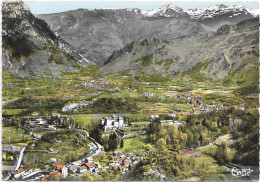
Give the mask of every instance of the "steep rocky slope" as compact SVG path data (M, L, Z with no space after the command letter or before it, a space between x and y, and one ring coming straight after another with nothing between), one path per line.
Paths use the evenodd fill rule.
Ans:
M122 49L114 52L107 62L105 66L101 68L100 73L105 74L115 73L125 71L129 71L133 74L137 74L141 72L148 73L168 75L175 75L179 73L191 72L199 68L198 72L205 75L210 78L217 79L222 79L231 71L235 70L246 60L248 56L256 57L255 62L246 64L244 71L256 64L259 53L258 49L259 37L259 21L258 17L253 19L247 20L241 22L236 25L232 26L225 25L218 29L218 31L214 33L209 33L205 35L185 37L167 41L153 38L144 38L137 41L133 42Z
M171 40L182 36L199 35L215 31L221 26L225 24L233 25L243 20L254 17L245 8L238 6L230 7L223 5L219 5L201 10L189 10L187 11L173 4L170 4L155 10L143 11L139 9L96 9L92 10L84 9L59 13L42 15L37 15L37 17L46 21L50 26L53 31L57 32L60 36L74 47L83 55L92 60L99 65L103 65L112 53L117 50L122 48L133 41L136 41L145 37L150 37L165 40Z
M133 41L135 41L144 37L152 37L162 39L173 39L182 36L187 36L195 34L204 34L212 31L211 27L190 20L188 17L146 17L142 15L140 10L136 9L121 9L117 10L101 9L92 10L82 9L78 10L48 15L38 15L38 17L46 21L50 25L51 29L57 33L74 47L83 55L94 61L97 64L102 65L114 51L122 48Z
M39 19L34 17L27 6L25 6L23 2L20 1L16 2L2 2L2 38L3 42L2 55L2 66L4 71L22 77L42 76L55 77L60 77L61 72L77 72L77 68L86 66L92 63L82 56L78 54L76 50L66 42L52 32L45 21Z

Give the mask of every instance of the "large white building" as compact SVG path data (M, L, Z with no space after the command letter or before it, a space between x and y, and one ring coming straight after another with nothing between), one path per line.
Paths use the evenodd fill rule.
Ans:
M105 117L101 119L102 124L104 127L104 132L109 132L115 129L122 129L128 126L124 122L124 118L120 116L117 116L113 115L111 116Z
M67 177L68 175L68 168L64 166L62 169L62 173L64 177Z

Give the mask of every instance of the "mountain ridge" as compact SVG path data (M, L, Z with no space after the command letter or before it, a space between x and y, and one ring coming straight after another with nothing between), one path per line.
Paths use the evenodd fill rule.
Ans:
M52 32L45 21L34 17L27 6L21 1L17 2L4 2L2 5L2 12L3 16L2 23L3 31L2 35L3 45L3 53L2 57L3 63L3 70L20 77L30 78L28 77L50 75L52 77L61 77L61 72L77 72L77 68L86 66L93 63L82 56L70 45L56 34Z
M184 10L174 5L167 5L157 10L149 10L150 14L154 13L157 16L146 16L147 12L141 10L137 8L113 9L95 9L91 10L87 9L81 9L52 14L38 15L36 16L46 21L53 31L60 35L65 40L71 44L79 53L95 62L97 64L101 66L107 61L114 51L118 50L131 43L145 37L152 37L165 40L169 40L184 36L200 35L215 31L224 24L232 25L244 20L249 19L254 17L249 13L242 13L237 16L228 17L233 13L225 13L213 18L196 19L192 19L190 15Z
M110 58L105 66L100 69L100 73L105 74L117 73L127 71L131 74L135 75L141 72L151 74L174 75L178 73L182 74L196 67L200 62L206 65L203 70L198 70L198 72L204 72L203 74L209 78L216 79L223 79L231 71L236 70L249 55L251 55L256 58L258 57L258 42L259 34L258 25L259 27L258 18L255 18L250 20L246 20L232 26L225 25L219 28L217 32L198 36L184 37L166 41L153 38L144 38L130 44L124 48L115 52Z

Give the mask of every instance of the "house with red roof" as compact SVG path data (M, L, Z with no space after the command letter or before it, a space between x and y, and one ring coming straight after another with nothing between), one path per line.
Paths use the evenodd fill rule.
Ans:
M81 166L77 168L77 173L81 173L80 174L88 172L88 170L86 166L84 165Z
M55 170L56 170L62 173L63 176L66 177L68 176L68 168L65 166L61 164L57 164L55 168Z
M90 173L93 174L98 174L99 172L98 165L93 162L88 162L86 163L85 164L85 165Z
M14 176L16 179L22 177L25 173L25 169L23 168L18 168L20 169L16 169L18 170L16 171Z
M22 171L26 171L22 168L20 168L16 171L19 173L24 172Z
M126 159L128 157L125 155L123 155L119 157L119 160L122 161Z
M62 177L63 176L59 171L55 170L55 171L48 173L51 175L57 175Z
M123 172L127 172L128 170L128 166L124 165L123 166L119 166L118 169L119 171Z
M79 167L77 169L77 173L81 173L82 174L87 172L91 174L95 175L99 174L99 170L98 165L93 162L89 162L85 163Z
M61 164L57 164L55 168L57 170L63 170L61 169L65 166Z
M118 156L112 156L109 162L109 166L121 165L120 164L120 160Z
M53 175L57 175L61 177L64 177L63 174L56 170L54 171L53 171L46 175L40 180L43 181L44 181L51 177Z
M129 160L124 160L123 163L123 165L129 166L132 162Z

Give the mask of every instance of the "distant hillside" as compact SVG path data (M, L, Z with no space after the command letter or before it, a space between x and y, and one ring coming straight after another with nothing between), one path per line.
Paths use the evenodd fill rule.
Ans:
M122 48L133 41L136 41L142 38L148 37L166 40L171 40L180 37L194 35L200 35L215 31L224 24L233 25L243 20L253 18L246 8L241 6L233 6L229 7L224 5L219 5L203 9L185 10L173 4L170 4L155 10L143 11L137 8L131 9L93 9L95 10L81 9L53 14L37 15L37 17L46 21L54 32L57 32L61 37L72 45L81 54L92 60L99 65L103 65L113 52Z
M78 68L86 66L93 63L77 53L75 49L62 39L51 31L46 22L34 17L28 8L20 0L19 2L2 2L2 39L3 43L2 54L2 64L3 70L14 75L25 78L37 76L60 77L61 72L77 72Z
M167 41L154 38L144 38L127 45L124 48L114 52L113 54L108 60L105 66L101 68L100 73L105 74L117 73L119 72L128 71L132 74L137 75L141 73L161 74L164 76L170 75L176 77L181 76L185 76L189 79L195 79L199 80L205 78L222 79L230 73L238 69L243 72L253 67L258 63L259 50L259 21L258 17L253 19L247 20L241 22L236 25L232 26L225 25L221 27L214 33L209 33L205 35L185 37ZM248 58L252 61L247 62Z
M79 10L47 15L38 15L37 17L46 21L50 26L52 30L56 32L65 40L73 46L83 55L94 61L96 64L103 65L114 51L122 48L133 41L136 41L144 37L152 37L162 39L173 39L182 36L187 36L195 34L204 34L212 31L212 29L205 25L192 21L186 17L173 18L161 17L144 17L137 9L129 10L125 9L115 10L105 10L99 9L95 10L79 9Z

